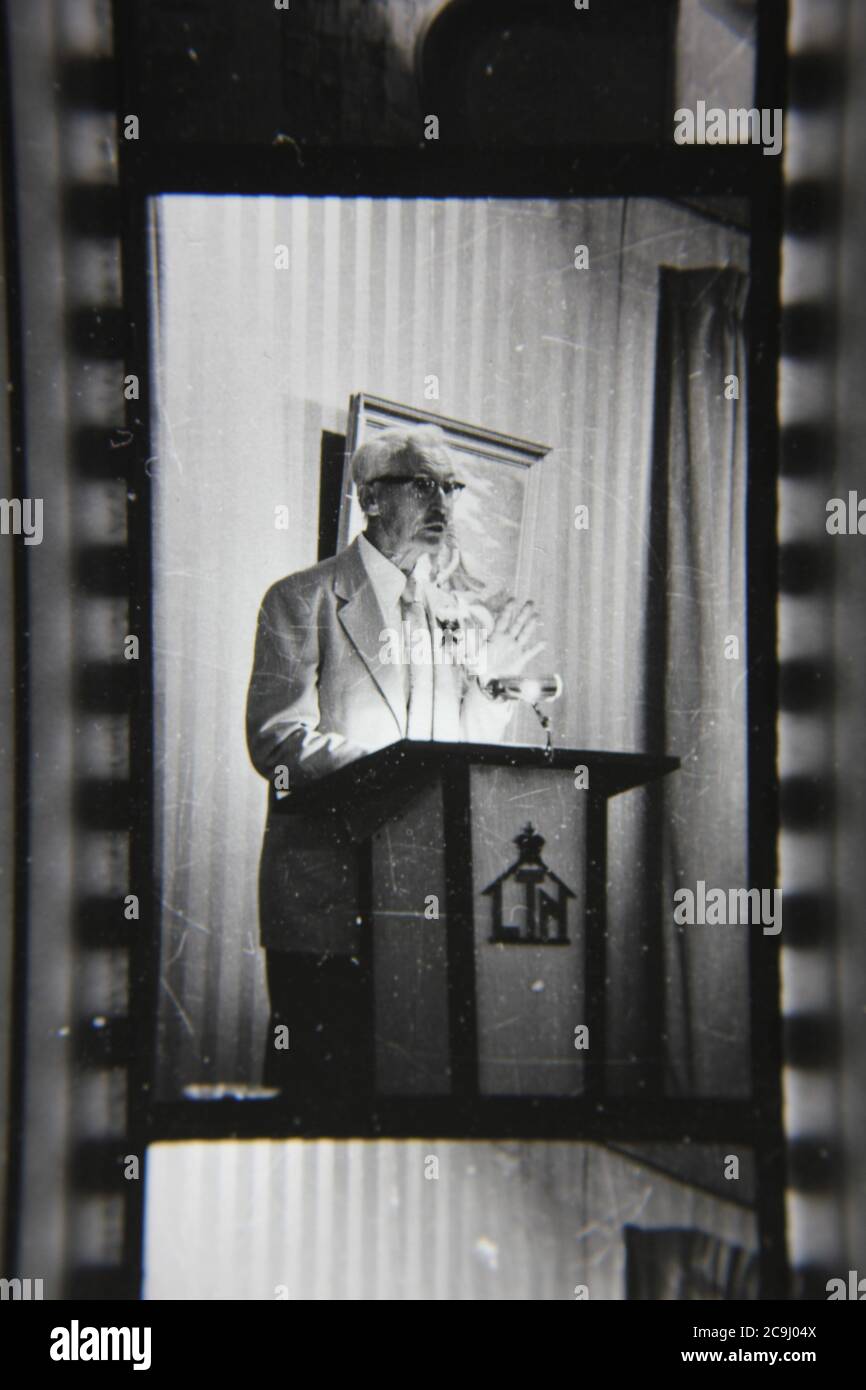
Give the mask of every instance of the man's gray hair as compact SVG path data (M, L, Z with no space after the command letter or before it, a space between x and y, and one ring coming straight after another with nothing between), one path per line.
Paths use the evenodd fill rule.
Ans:
M393 463L399 460L405 467L407 473L411 474L419 462L430 460L448 463L453 462L443 431L435 425L422 425L410 427L394 427L383 430L365 442L354 452L351 462L351 476L357 488L391 471Z

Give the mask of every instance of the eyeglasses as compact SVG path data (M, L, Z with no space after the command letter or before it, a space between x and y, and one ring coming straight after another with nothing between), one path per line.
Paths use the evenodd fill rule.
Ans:
M418 499L429 500L434 496L437 490L441 490L445 497L450 497L461 492L466 487L464 483L453 480L439 480L430 476L420 475L413 476L403 475L386 475L370 481L391 485L412 485Z

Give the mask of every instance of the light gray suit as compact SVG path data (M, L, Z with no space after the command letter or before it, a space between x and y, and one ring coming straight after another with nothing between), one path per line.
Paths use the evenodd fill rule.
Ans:
M276 767L287 767L291 790L406 736L407 717L404 673L399 665L382 663L384 619L356 540L337 556L276 582L266 594L260 611L247 708L247 739L251 760L272 788L260 867L259 898L262 945L280 950L346 955L358 951L356 850L338 813L295 815L275 812L274 780ZM435 736L440 739L500 740L509 713L486 699L460 666L435 667Z

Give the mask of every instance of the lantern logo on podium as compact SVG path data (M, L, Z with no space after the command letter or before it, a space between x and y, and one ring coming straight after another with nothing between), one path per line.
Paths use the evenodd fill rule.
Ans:
M483 895L491 897L492 919L491 943L515 945L569 945L568 930L568 901L576 895L542 860L541 853L545 841L530 822L513 840L519 851L519 857L511 866L483 890ZM522 918L519 922L504 920L506 895L508 899L508 916Z

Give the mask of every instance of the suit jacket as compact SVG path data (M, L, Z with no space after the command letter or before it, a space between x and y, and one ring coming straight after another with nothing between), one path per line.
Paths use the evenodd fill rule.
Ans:
M247 700L247 743L254 766L272 786L259 875L260 930L263 945L276 949L344 955L357 952L361 935L357 913L357 849L337 811L299 815L275 812L274 778L277 767L287 767L290 790L406 736L406 700L402 667L382 661L384 620L356 540L338 555L275 583L266 594L259 614L253 670ZM488 701L460 666L435 666L434 737L498 742L511 711Z

